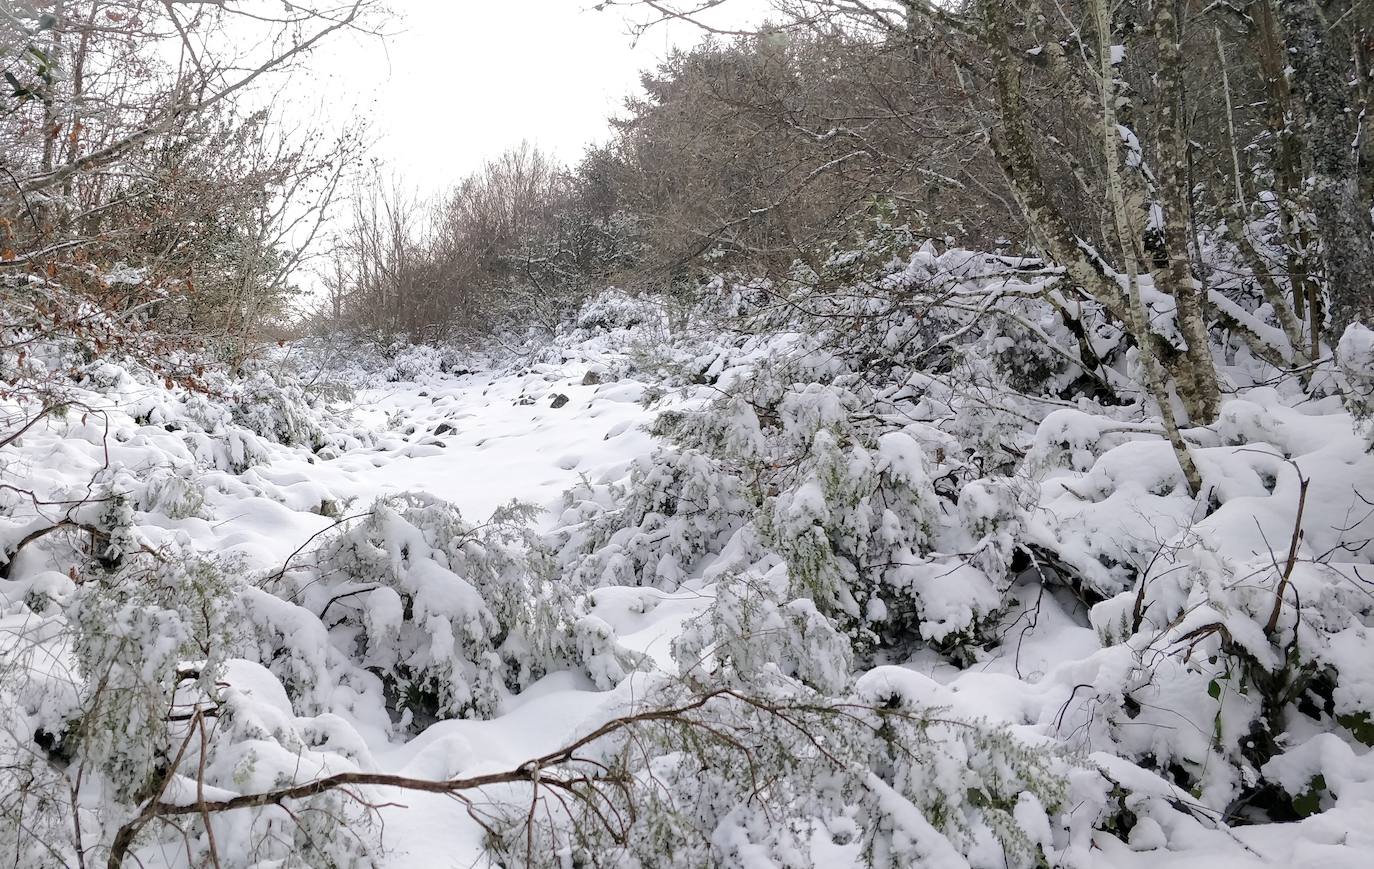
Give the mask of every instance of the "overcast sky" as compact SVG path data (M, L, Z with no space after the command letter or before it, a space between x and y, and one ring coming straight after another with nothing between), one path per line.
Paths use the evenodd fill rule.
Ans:
M627 12L594 10L595 0L390 0L399 17L388 23L389 38L341 38L314 59L307 86L292 89L308 118L316 112L339 121L359 109L372 116L377 155L397 169L409 184L425 192L443 188L524 138L568 161L575 160L585 144L606 138L606 120L638 86L638 71L654 64L673 45L688 45L701 37L690 25L658 26L636 44L628 31ZM765 0L733 0L713 23L740 23L766 9Z

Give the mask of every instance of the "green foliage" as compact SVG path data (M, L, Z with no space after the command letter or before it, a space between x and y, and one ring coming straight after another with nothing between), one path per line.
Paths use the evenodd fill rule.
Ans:
M1327 785L1324 776L1317 774L1310 781L1307 790L1292 798L1292 808L1299 817L1308 817L1321 811L1323 798L1326 794Z
M47 50L34 41L41 35L52 30L58 24L56 16L46 12L30 18L21 18L14 14L24 15L22 7L0 16L0 64L4 65L0 74L11 88L8 97L19 103L49 98L49 90L55 83L59 70ZM0 103L0 108L10 109Z
M1374 746L1374 721L1369 712L1361 711L1360 712L1341 715L1336 716L1338 723L1347 729L1354 738L1362 744L1368 746Z

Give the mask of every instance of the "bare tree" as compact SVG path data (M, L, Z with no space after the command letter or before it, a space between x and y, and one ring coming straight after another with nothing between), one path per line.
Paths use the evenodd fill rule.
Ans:
M285 135L266 110L245 108L247 98L263 103L256 89L299 65L317 45L339 31L363 28L378 8L371 0L357 0L338 6L291 5L277 17L239 3L173 3L162 0L59 0L28 7L6 7L1 56L12 91L1 108L0 276L12 304L23 307L47 293L62 308L85 300L114 311L132 327L158 313L164 334L217 341L236 365L242 361L259 325L280 312L294 272L308 253L348 166L357 158L363 143L355 132L329 142L315 134ZM41 275L47 288L36 288L18 276Z

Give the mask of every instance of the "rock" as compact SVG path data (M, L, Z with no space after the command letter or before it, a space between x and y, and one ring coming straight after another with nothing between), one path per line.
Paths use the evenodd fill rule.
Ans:
M430 394L426 391L421 391L417 393L418 398L419 397L429 397Z
M535 404L535 398L528 396L523 396L514 403L518 405L526 406Z
M551 404L551 409L557 409L563 407L570 401L569 397L564 394L558 393L553 396Z
M597 385L603 382L602 374L593 370L587 370L580 384L585 386L590 385Z
M433 431L434 436L439 436L450 433L455 433L459 432L456 426L448 422L441 422Z

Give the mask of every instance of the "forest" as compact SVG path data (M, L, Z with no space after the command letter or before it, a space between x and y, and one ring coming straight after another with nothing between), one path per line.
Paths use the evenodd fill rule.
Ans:
M1352 0L601 0L579 13L620 22L627 41L690 31L646 69L576 158L539 145L534 111L529 136L439 185L376 156L381 129L361 116L330 125L304 103L320 64L344 44L383 52L400 27L425 27L425 8L400 0L0 0L0 863L20 869L358 867L1156 869L1374 866L1374 140L1374 5ZM404 81L453 112L488 81Z

